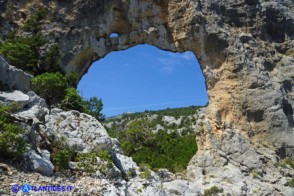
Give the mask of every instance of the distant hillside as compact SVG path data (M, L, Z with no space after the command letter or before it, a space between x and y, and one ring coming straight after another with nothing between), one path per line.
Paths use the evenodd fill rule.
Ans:
M149 167L155 170L162 168L166 168L170 171L175 172L181 172L185 170L192 157L197 151L196 137L195 133L196 131L197 119L205 109L205 108L197 106L189 106L191 107L169 109L154 111L148 111L137 113L126 113L122 115L108 119L103 123L110 136L118 139L122 149L125 154L132 157L134 161L143 167Z
M206 108L202 106L188 106L190 107L176 108L169 108L161 110L151 111L153 110L147 110L143 112L131 113L126 113L113 117L108 118L102 123L107 130L110 136L116 137L116 132L126 130L128 123L135 120L142 119L148 122L148 127L155 133L160 130L164 130L170 133L176 131L182 135L191 134L195 133L196 124L199 114Z

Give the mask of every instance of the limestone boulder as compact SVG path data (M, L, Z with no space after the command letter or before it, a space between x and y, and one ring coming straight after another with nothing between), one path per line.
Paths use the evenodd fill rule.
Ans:
M8 105L12 103L15 103L16 105L16 109L18 109L18 110L23 108L27 105L28 105L30 101L30 97L22 92L17 90L10 92L1 92L0 90L0 102L4 103L2 104Z
M124 155L118 153L114 153L113 152L112 157L113 162L117 168L121 171L123 175L127 175L128 177L135 176L136 174L136 170L138 170L138 168L137 164L133 161L131 157L128 157Z
M42 174L47 175L49 176L53 174L54 167L50 160L50 153L46 150L41 150L39 154L35 151L31 149L24 153L24 164L25 168L29 170L38 172Z
M33 76L29 74L25 73L25 72L10 65L9 65L3 57L4 56L0 56L0 90L10 91L14 90L18 90L22 91L26 93L26 92L30 91L31 87L31 79Z
M53 135L60 139L61 138L65 138L66 143L73 147L80 152L90 152L93 150L100 150L119 151L117 140L113 139L108 136L107 132L101 124L101 123L91 116L77 111L64 111L55 107L51 112L51 114L47 114L45 117L46 126L42 126L43 132Z

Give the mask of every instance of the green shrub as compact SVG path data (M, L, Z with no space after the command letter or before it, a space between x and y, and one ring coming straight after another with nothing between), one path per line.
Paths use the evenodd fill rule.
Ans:
M141 119L130 122L125 132L121 132L121 136L118 138L121 143L121 146L125 154L132 157L138 164L144 163L148 164L152 169L159 168L166 168L173 172L183 171L186 167L193 155L196 153L197 149L196 143L194 135L189 135L181 136L176 132L169 134L165 131L161 130L154 134L149 130L148 123Z
M18 68L30 73L34 75L41 73L41 68L39 68L43 66L39 66L37 65L41 64L40 59L39 48L45 44L46 42L42 39L41 34L31 35L33 36L23 37L17 37L12 35L12 36L5 41L4 42L0 42L0 52L6 59L10 64Z
M140 188L136 190L136 192L137 194L142 193L142 189Z
M100 150L102 151L98 151L98 157L105 161L109 162L113 161L111 159L111 157L108 151L106 150Z
M58 45L55 44L50 47L50 49L46 52L45 67L46 71L49 72L57 72L64 73L64 72L61 67L60 59L61 55Z
M32 81L32 89L39 95L44 98L47 103L49 107L50 110L52 105L53 104L58 103L64 98L65 94L65 89L67 88L67 84L66 79L62 74L58 73L45 73L40 75L33 78Z
M48 10L43 8L44 9L37 10L35 14L34 14L29 18L25 21L23 28L26 32L27 31L35 33L39 32L41 30L40 28L42 23L41 21L46 17Z
M285 161L285 163L291 167L293 170L294 168L294 160L290 159L291 158L286 158Z
M222 189L221 189L216 186L215 186L211 187L211 188L204 191L204 195L202 196L216 196L219 194L217 193L222 193L223 192Z
M79 78L77 74L78 73L76 73L73 71L72 71L68 74L67 79L67 81L70 87L72 87L76 88L79 80Z
M128 181L132 178L135 177L136 174L135 171L129 171L124 174L123 175L123 180L124 178L127 182Z
M291 179L291 180L286 183L286 186L294 187L294 178Z
M4 42L0 44L0 53L6 58L9 63L9 64L13 65L18 68L25 70L23 71L28 71L31 73L35 72L30 70L34 70L37 68L35 68L38 62L37 60L38 58L35 53L29 45L22 43L18 43Z
M69 168L69 162L71 158L71 154L72 154L69 149L65 148L66 149L62 149L57 151L52 154L52 158L54 166L55 166L55 170L58 171L62 171Z
M141 172L139 176L142 178L144 178L149 179L151 176L150 166L148 164L142 163L139 165L139 171Z
M23 108L22 107L22 106L16 102L12 102L10 103L8 104L10 105L5 106L5 110L9 113L13 113Z
M75 88L67 88L65 91L65 96L63 100L62 99L61 107L66 110L76 110L80 112L86 111L85 110L85 109L83 101L81 96L80 96Z
M40 32L36 31L32 35L24 37L16 36L15 32L10 33L6 41L0 42L0 52L7 60L10 64L29 73L33 75L37 75L41 74L45 72L59 72L65 74L61 67L60 58L61 56L59 48L56 44L52 44L48 51L47 51L45 56L40 54L40 48L47 43L42 37ZM40 18L42 14L37 14L36 18Z
M94 117L98 120L100 121L104 121L105 119L105 115L103 115L101 111L102 111L103 107L102 99L98 99L97 97L92 97L88 100L84 101L84 104L86 109L85 113L86 113Z
M24 152L26 147L26 143L21 134L21 130L17 125L10 121L9 117L9 113L7 111L5 107L0 105L0 156L3 157L7 158L18 159Z
M254 168L251 173L251 174L253 178L256 178L260 175L258 173Z
M188 116L195 114L200 107L196 106L191 106L186 108L182 108L168 109L156 111L145 111L148 113L143 113L123 114L122 117L107 119L104 124L112 122L113 124L107 130L110 135L118 139L125 154L132 157L138 164L145 163L149 165L153 170L159 168L166 168L173 172L180 172L186 169L188 163L197 150L195 135L192 129L189 127L192 122L196 122L196 118L194 116L190 119ZM175 124L168 125L162 121L163 116L167 116L166 115L178 118L182 117L182 123L179 127ZM176 129L182 127L183 131L181 135L175 131L170 134L167 133L166 129ZM161 125L164 130L160 130L154 135L151 130L155 129L156 125ZM158 115L154 120L148 120L150 115Z
M77 164L78 168L85 171L85 172L92 173L96 171L97 170L99 170L101 173L106 174L107 170L112 167L112 161L108 151L103 150L103 151L87 153L77 153L79 154L75 157L75 161L79 163ZM99 157L104 163L98 165L96 156L97 157Z
M95 170L95 166L97 165L97 161L96 157L97 157L96 153L80 153L75 157L75 161L79 163L77 165L79 169L83 169L85 171L89 173L93 173Z

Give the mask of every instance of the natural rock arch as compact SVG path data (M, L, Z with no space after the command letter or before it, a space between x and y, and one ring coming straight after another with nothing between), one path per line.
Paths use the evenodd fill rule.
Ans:
M91 64L90 59L96 60L115 50L122 50L138 44L146 43L165 50L181 52L186 51L193 51L199 60L206 80L209 99L209 105L206 117L208 119L205 133L217 138L221 136L226 129L239 129L244 137L252 137L252 142L256 139L266 140L277 148L281 147L284 142L288 146L294 146L293 137L293 119L292 104L293 92L285 88L285 83L293 86L293 66L289 66L293 60L293 56L285 54L290 53L294 37L293 16L290 11L293 2L266 2L254 0L228 1L223 2L215 1L159 1L143 0L121 1L116 0L106 1L92 1L75 1L71 3L48 3L49 7L53 5L64 9L63 13L56 8L55 21L64 20L53 24L59 27L61 23L66 23L65 28L48 30L48 36L54 38L61 46L64 54L63 61L67 71L73 70L83 75ZM119 37L109 38L110 33L118 33ZM200 137L202 142L208 140Z
M262 143L274 150L288 156L294 157L293 146L294 148L293 100L294 58L293 54L294 38L294 24L293 1L287 0L281 2L277 0L268 1L264 0L228 0L224 1L206 0L102 0L51 1L41 0L22 2L12 0L4 2L6 9L5 21L14 21L16 25L22 25L24 16L32 15L32 8L48 7L51 22L42 25L43 35L60 46L63 56L62 61L67 72L76 71L81 76L86 73L92 61L100 59L110 52L117 50L123 50L138 44L146 43L165 50L181 52L188 51L193 51L199 61L206 79L209 103L205 117L202 121L204 131L199 133L197 139L200 148L198 153L191 162L191 172L199 167L206 167L238 163L250 171L256 167L262 167L263 163L261 155L256 152L256 148ZM9 22L4 22L0 34L5 35ZM15 5L23 8L20 15L10 14L17 11ZM119 37L109 38L110 33L118 33Z

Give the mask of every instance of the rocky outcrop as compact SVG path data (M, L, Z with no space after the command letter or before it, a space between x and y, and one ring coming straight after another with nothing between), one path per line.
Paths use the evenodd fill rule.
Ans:
M181 52L186 51L192 51L198 58L206 80L209 99L209 104L206 114L209 124L204 133L209 134L217 140L228 125L241 131L243 135L250 136L253 143L260 139L266 140L277 149L284 146L288 155L292 155L293 143L293 110L293 63L293 2L289 0L281 2L273 0L269 1L259 0L255 1L241 0L237 2L229 0L220 2L216 1L172 1L121 1L117 0L105 1L91 1L57 2L40 0L29 3L23 2L8 1L6 12L3 17L21 26L25 18L20 16L30 16L34 7L50 7L47 19L52 22L44 22L42 33L52 42L58 43L63 53L62 61L67 72L74 70L81 75L85 74L92 61L100 59L112 51L125 49L138 44L145 43L153 45L166 50ZM114 32L120 36L113 38L108 36ZM205 140L205 135L198 140ZM8 13L22 13L12 15Z
M183 136L184 135L191 134L195 135L196 131L197 123L197 119L205 114L205 107L189 106L191 107L186 107L180 108L170 109L154 111L147 111L139 113L127 113L117 116L109 118L102 122L103 126L108 130L114 130L117 132L123 132L127 130L129 124L135 121L140 120L144 121L148 126L148 131L149 129L155 134L160 130L164 130L169 133L176 132Z
M31 88L30 87L31 83L31 79L33 76L24 72L21 70L9 65L1 55L0 57L0 90L2 91L6 91L19 90L24 92L28 92Z
M18 107L23 108L29 103L30 97L27 95L21 92L21 91L16 90L12 92L1 92L0 90L0 103L7 103L16 102L18 105Z
M294 69L293 65L294 61L293 51L294 41L294 22L293 1L289 0L228 0L224 1L208 0L169 0L165 1L133 0L128 1L114 0L105 0L97 1L87 0L65 1L49 1L45 0L25 1L8 0L4 2L5 8L0 18L1 26L1 35L6 36L12 27L22 26L25 18L30 16L38 7L47 7L49 11L46 22L42 26L42 33L49 40L58 44L62 51L62 62L67 72L76 71L81 76L86 73L92 61L98 60L113 51L126 49L135 45L145 43L153 45L165 50L181 52L192 51L198 59L202 68L206 80L209 103L205 117L200 123L202 127L197 136L197 140L199 151L192 160L188 168L190 180L205 188L215 183L224 187L224 193L254 195L255 191L263 195L270 191L274 194L291 193L291 188L285 188L285 175L273 166L278 160L287 156L294 158L294 125L293 114L294 96L293 89ZM252 173L263 177L253 180L249 177ZM108 36L113 32L118 33L119 37L112 38ZM215 180L210 178L209 174L218 176ZM13 89L14 84L7 85ZM15 82L12 77L9 82ZM287 178L294 176L290 174Z
M30 171L36 171L42 174L47 175L49 176L53 174L54 167L50 160L50 153L46 150L42 150L39 155L38 153L37 153L33 150L28 150L24 155L24 163L27 164L23 167L26 169Z
M44 126L40 126L42 131L47 133L48 136L53 135L58 138L64 138L69 146L74 146L76 151L85 153L90 152L94 150L105 150L117 152L122 152L118 147L118 141L109 137L106 131L102 125L93 117L89 115L81 113L77 111L65 111L56 108L52 110L51 115L45 115L45 121Z

